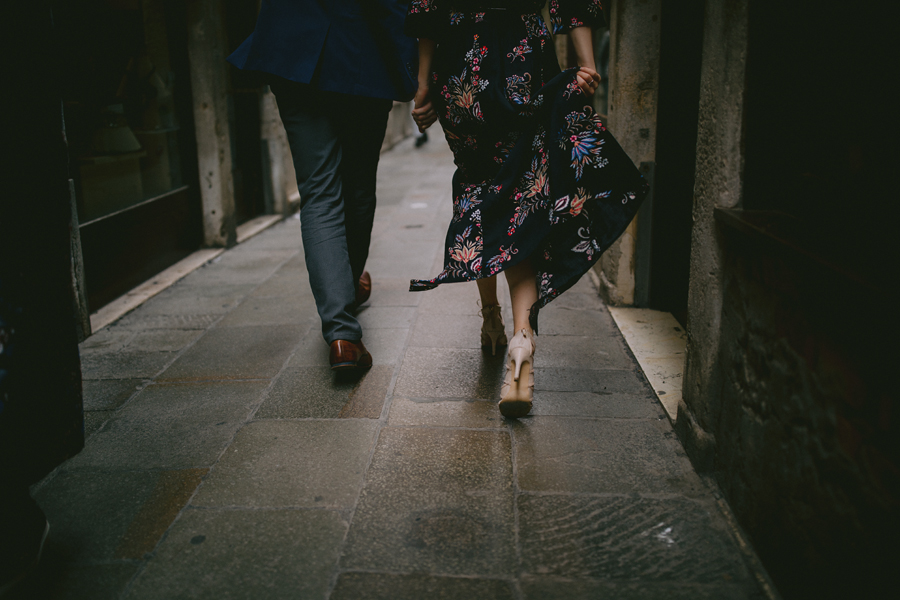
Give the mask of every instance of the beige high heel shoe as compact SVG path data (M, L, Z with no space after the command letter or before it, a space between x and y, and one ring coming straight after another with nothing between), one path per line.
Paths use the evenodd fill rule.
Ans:
M496 355L496 346L504 346L508 344L508 339L506 335L499 305L490 305L482 308L481 311L484 320L481 331L481 344L483 348L491 347L492 355Z
M517 332L509 344L506 376L501 390L501 399L499 403L499 408L502 415L506 417L522 417L527 415L532 407L534 382L533 371L533 358L535 347L532 333L523 328Z

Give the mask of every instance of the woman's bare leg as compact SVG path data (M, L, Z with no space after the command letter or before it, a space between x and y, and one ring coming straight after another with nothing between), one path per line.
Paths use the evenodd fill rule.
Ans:
M476 280L481 300L482 307L493 306L499 305L499 301L497 295L497 283L496 276Z
M529 260L525 260L505 270L510 292L515 334L508 344L507 370L501 390L499 408L502 415L517 418L527 415L532 409L534 381L532 368L534 349L533 332L529 322L530 310L538 296L534 270Z
M514 266L510 267L505 270L507 281L509 285L515 332L525 329L530 333L532 332L529 320L531 306L538 300L538 294L535 273L530 261L526 259Z

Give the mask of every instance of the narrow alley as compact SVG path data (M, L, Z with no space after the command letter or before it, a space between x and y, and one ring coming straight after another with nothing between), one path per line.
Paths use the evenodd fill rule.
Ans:
M766 589L713 489L693 470L663 410L588 277L542 312L537 344L534 415L517 421L501 418L496 406L503 370L502 352L495 357L481 350L476 286L459 283L420 293L407 292L409 278L436 275L450 206L451 153L439 135L419 150L409 138L381 157L379 204L368 267L375 283L371 299L359 312L375 365L359 379L333 379L305 271L298 218L289 218L228 251L81 344L88 439L84 450L33 489L52 526L39 574L11 596L17 598L229 599L322 598L698 599L767 598Z

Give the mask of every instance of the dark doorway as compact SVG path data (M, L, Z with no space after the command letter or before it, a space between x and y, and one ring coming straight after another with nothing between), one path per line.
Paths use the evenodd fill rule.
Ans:
M54 21L63 67L62 89L71 171L75 184L89 310L94 311L199 248L202 239L184 5L174 0L70 0L54 4Z
M650 243L638 248L636 303L640 306L671 312L682 325L686 323L691 237L693 194L703 36L704 4L703 0L689 0L678 4L662 2L660 18L660 52L656 160L651 172L645 167L645 175L653 178L653 195L649 219L644 215L639 227L651 226Z
M229 121L231 137L232 170L235 204L235 217L238 225L266 212L264 176L267 158L263 154L263 147L261 139L261 101L265 83L262 74L230 67L231 84L229 94ZM225 0L224 4L229 55L253 32L257 18L259 3L242 0Z

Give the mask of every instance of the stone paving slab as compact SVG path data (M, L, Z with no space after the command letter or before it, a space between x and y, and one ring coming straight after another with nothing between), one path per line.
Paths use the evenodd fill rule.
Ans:
M216 327L236 327L266 325L300 325L307 326L311 325L309 314L315 311L315 302L311 294L298 296L252 297L245 300L218 323Z
M504 373L504 359L503 355L493 356L479 349L427 348L415 348L407 352L394 394L407 397L426 398L498 399Z
M203 510L193 509L185 512L171 530L154 558L132 584L125 598L170 600L183 598L224 600L239 599L264 599L269 600L325 597L340 544L345 534L346 524L338 513L327 511L264 510L260 511Z
M271 297L290 298L311 298L312 294L308 284L305 265L299 268L291 262L284 265L267 280L253 290L248 297L255 298L267 298Z
M674 436L668 420L621 420L551 417L518 420L512 427L517 451L518 484L521 490L584 493L617 494L639 493L658 494L697 494L704 490L703 485Z
M117 379L112 380L84 380L83 385L83 402L85 410L91 411L116 409L140 390L150 380L140 379Z
M523 569L530 574L549 574L573 578L597 578L627 582L639 579L650 582L666 581L711 584L748 581L749 574L739 555L730 548L732 541L716 519L710 517L710 506L677 498L656 499L631 496L607 497L561 496L526 496L519 498L519 507Z
M127 343L126 348L133 351L152 352L178 352L196 340L202 335L201 331L189 329L153 329L155 330L140 331L136 332L133 338Z
M101 429L106 422L115 414L115 410L84 410L84 434L86 439Z
M410 347L445 348L458 348L481 349L481 337L482 317L474 313L470 315L446 315L423 313L416 320L409 343ZM506 348L498 347L497 352L503 353Z
M167 352L145 352L124 350L119 352L99 352L85 349L81 354L82 370L82 376L84 380L99 379L122 379L153 378L175 359L176 354Z
M439 600L474 599L489 598L497 600L514 600L516 596L509 581L469 578L439 577L419 574L403 575L372 573L342 573L338 580L330 600L420 600L424 599Z
M622 394L613 392L561 392L536 390L534 396L534 405L531 416L565 416L578 417L651 419L664 417L659 408L658 402L641 395Z
M387 365L394 367L400 363L406 348L409 332L408 328L385 328L364 329L363 336L363 342L373 356L373 365ZM320 357L326 356L327 346L318 343Z
M108 563L119 559L117 550L131 524L154 493L161 474L157 471L138 471L66 468L34 494L51 524L53 543L48 545L48 550L65 556L67 564L91 564Z
M606 335L616 338L621 336L608 312L595 309L585 309L581 310L557 307L552 302L547 308L541 311L539 318L539 327L541 339L545 339L549 336L579 336L589 331L592 336L599 337Z
M195 344L182 355L159 377L159 381L191 381L225 379L270 379L278 373L296 345L310 328L310 323L300 325L293 324L281 325L265 325L211 329Z
M638 582L614 583L603 581L581 579L577 580L552 578L527 578L522 583L523 599L528 600L655 600L748 600L755 596L750 596L745 585L724 583L710 584L652 583L644 581Z
M456 427L475 429L507 429L507 423L497 410L497 403L492 400L481 400L473 401L458 399L411 399L395 396L392 401L388 425L395 426Z
M104 351L108 352L120 350L132 339L135 334L133 331L121 328L107 327L95 333L80 344L80 352L83 353L93 351Z
M173 385L154 385L146 388L116 414L80 453L68 463L75 466L94 466L145 469L150 468L171 469L209 466L213 464L258 403L267 385L266 381L245 381L241 382L213 382Z
M496 576L513 574L516 569L512 471L509 436L506 432L441 429L402 429L387 427L382 430L351 527L341 561L342 568L405 572L422 571L438 574Z
M376 425L367 420L295 421L264 420L251 423L242 429L209 476L193 502L197 506L205 506L350 508L356 502L375 437Z
M222 314L192 314L158 315L146 314L139 310L128 314L111 326L111 330L133 330L142 331L150 329L186 329L205 330L221 318ZM233 303L237 304L238 298Z
M560 368L594 370L605 370L630 367L630 362L624 342L620 336L601 335L563 336L540 335L536 337L535 368Z
M417 306L422 298L422 294L412 293L408 292L409 278L384 278L379 276L377 279L373 280L371 297L366 304L370 306Z
M377 365L363 373L336 374L327 366L297 367L289 368L284 371L256 414L257 419L276 418L341 418L348 414L352 414L359 418L379 419L381 414L394 368L384 365Z
M362 327L364 331L368 331L385 328L393 329L400 328L409 328L415 318L415 308L411 306L376 306L368 305L360 308L356 315L357 319Z
M254 284L234 284L230 283L214 284L197 284L190 276L155 296L142 305L140 311L141 316L158 315L198 315L202 314L217 315L225 314L235 307L243 297L250 293L254 288ZM130 319L126 316L120 323L128 323Z

